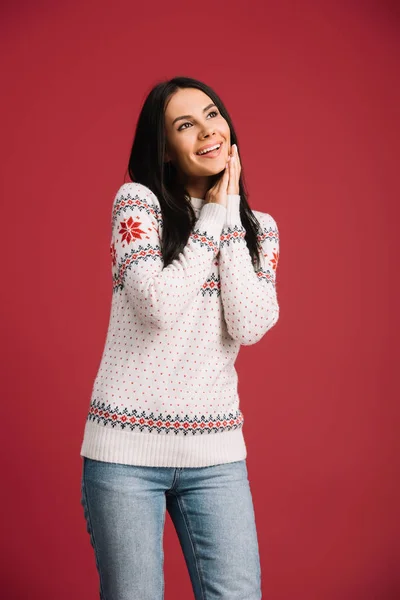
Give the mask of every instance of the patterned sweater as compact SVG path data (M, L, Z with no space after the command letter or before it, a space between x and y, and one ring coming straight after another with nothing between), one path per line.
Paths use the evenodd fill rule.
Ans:
M267 213L253 211L264 231L259 236L263 250L261 269L256 272L244 237L246 231L241 222L239 209L240 195L228 195L228 207L192 197L191 202L196 214L196 221L185 247L176 259L164 269L160 244L163 223L159 200L149 188L137 182L128 182L120 187L113 202L111 248L113 290L109 325L102 357L94 383L86 421L80 455L102 461L144 466L199 467L243 460L247 455L243 432L244 417L239 405L237 373L234 364L241 346L257 343L278 320L279 312L276 287L276 272L279 255L279 236L276 221Z

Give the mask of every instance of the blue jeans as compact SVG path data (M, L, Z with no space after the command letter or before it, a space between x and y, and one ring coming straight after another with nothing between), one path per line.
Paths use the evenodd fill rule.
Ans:
M246 460L198 468L183 468L136 466L104 462L83 457L81 500L99 577L100 600L160 600L164 599L163 544L163 533L167 509L177 533L186 563L196 600L259 600L261 596L261 572L254 511L247 470ZM180 598L179 579L171 597Z

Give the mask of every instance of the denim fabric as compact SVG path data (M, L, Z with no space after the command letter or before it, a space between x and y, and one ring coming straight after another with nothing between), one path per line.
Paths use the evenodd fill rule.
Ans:
M81 500L99 577L100 600L162 600L164 596L164 574L163 533L167 509L176 530L185 559L196 600L259 600L261 596L261 571L254 511L247 470L246 460L198 468L183 468L136 466L98 461L83 457ZM178 578L171 593L171 598L182 599Z

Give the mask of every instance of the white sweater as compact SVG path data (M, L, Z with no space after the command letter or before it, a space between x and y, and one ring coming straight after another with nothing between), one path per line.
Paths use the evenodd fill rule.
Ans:
M276 221L267 213L253 211L264 229L260 239L263 249L262 268L256 273L245 239L239 211L240 195L228 195L228 207L214 203L205 204L203 199L191 197L197 220L186 245L178 257L164 269L160 244L163 223L159 201L153 192L142 184L130 182L120 186L113 203L111 250L113 289L110 319L103 353L92 391L80 455L102 461L144 466L199 467L243 460L247 455L243 432L244 417L239 405L237 373L234 364L241 345L250 345L259 341L278 320L279 312L275 278L279 255L279 236Z

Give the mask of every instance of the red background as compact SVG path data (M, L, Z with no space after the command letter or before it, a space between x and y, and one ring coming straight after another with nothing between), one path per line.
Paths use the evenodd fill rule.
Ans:
M3 273L2 422L4 465L2 484L3 545L1 595L5 600L32 598L65 600L98 598L97 573L80 503L81 441L93 382L103 350L111 302L110 209L115 192L123 182L136 120L145 95L156 82L179 74L196 77L211 85L224 100L237 128L242 162L252 208L272 213L278 224L281 244L277 278L281 319L259 344L241 349L237 363L242 410L245 414L249 477L254 497L262 565L263 597L272 600L391 600L400 598L399 452L398 323L399 138L400 9L397 2L286 2L138 3L126 2L14 2L1 7L2 115L2 207ZM167 518L164 538L166 599L192 598L190 581L172 522Z

